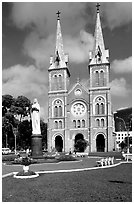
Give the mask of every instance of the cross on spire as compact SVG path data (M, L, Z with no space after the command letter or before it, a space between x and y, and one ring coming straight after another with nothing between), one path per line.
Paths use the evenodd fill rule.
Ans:
M100 5L99 3L96 4L97 12L98 13L99 13L99 9Z
M61 12L59 11L55 14L57 14L57 20L60 20L60 16Z

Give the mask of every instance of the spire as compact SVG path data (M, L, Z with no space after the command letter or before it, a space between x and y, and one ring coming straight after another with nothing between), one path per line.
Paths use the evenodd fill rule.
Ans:
M100 10L99 9L100 5L98 2L96 5L97 10L96 23L95 32L94 36L95 40L94 49L95 53L98 49L98 46L102 52L105 50L104 42L103 37L101 25L100 16Z
M60 21L60 14L61 12L59 11L55 14L57 14L57 24L56 39L56 43L55 52L54 56L51 56L50 59L50 65L49 70L52 69L56 68L60 69L63 68L67 68L68 74L70 75L68 68L68 64L69 58L67 54L64 54L63 43L61 28Z
M98 2L96 5L96 21L95 30L94 37L95 41L94 39L94 44L93 51L89 53L90 63L90 64L107 63L109 58L109 54L108 50L105 50L105 48L103 36L101 24L100 17L100 8L99 10L100 5Z
M61 30L60 19L60 13L62 13L58 11L56 14L57 14L57 26L56 41L55 56L57 57L58 55L59 59L59 60L64 61L64 55L63 42Z

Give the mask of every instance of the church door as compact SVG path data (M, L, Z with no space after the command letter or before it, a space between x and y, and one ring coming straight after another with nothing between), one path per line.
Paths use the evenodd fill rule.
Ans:
M63 146L63 141L61 136L56 136L55 141L55 147L58 152L62 152Z
M99 134L96 139L96 146L97 152L104 152L105 150L105 139L103 135L101 134Z

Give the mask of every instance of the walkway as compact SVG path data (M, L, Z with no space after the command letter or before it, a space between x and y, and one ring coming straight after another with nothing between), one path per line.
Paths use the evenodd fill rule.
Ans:
M71 161L56 163L50 163L38 164L34 164L30 165L30 170L33 171L40 173L49 173L64 172L81 171L93 169L97 169L102 167L96 167L96 161L100 158L90 157L85 157L87 158L83 158L77 161ZM2 164L2 176L3 178L7 176L7 175L11 175L13 172L17 172L22 171L22 165L10 165ZM114 161L115 165L105 166L102 168L108 168L113 166L121 164L117 161L116 160Z

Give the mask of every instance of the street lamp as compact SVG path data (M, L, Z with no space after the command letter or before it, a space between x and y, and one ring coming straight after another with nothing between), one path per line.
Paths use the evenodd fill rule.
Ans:
M15 137L15 155L16 153L16 138L17 132L17 128L13 128L13 132Z

